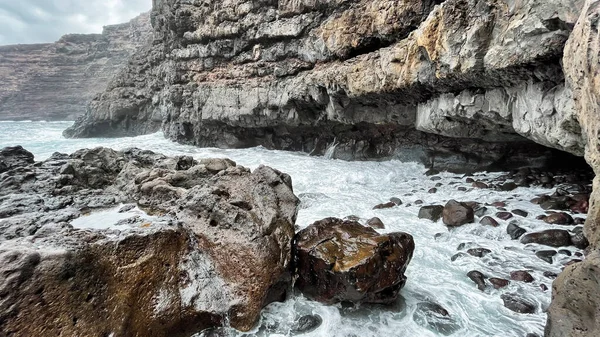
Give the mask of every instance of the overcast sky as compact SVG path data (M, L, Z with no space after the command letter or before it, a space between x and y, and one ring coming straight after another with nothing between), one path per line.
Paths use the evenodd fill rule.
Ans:
M100 33L104 25L127 22L132 18L143 12L150 10L152 5L152 0L0 0L0 45L23 43L55 42L63 35L69 33Z

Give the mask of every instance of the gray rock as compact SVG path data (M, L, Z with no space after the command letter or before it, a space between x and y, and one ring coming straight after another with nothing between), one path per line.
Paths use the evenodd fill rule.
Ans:
M518 227L518 223L512 222L507 226L507 234L509 234L511 238L511 239L516 240L523 236L527 231L519 226Z
M420 208L418 216L421 219L427 219L436 222L441 218L444 210L444 206L438 205L433 205L431 206L425 206Z
M2 173L15 168L20 167L26 166L34 162L34 158L33 154L19 146L13 147L7 147L0 150L0 173Z
M505 307L512 311L523 314L531 314L536 312L536 305L526 300L521 298L518 294L502 294L501 297L504 303Z

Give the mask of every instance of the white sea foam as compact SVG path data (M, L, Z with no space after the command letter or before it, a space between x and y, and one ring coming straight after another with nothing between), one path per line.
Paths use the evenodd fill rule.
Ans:
M553 227L534 219L544 211L528 201L538 194L551 192L540 188L520 188L511 192L500 192L483 189L460 192L455 188L468 185L455 174L441 173L442 180L434 182L424 175L426 168L419 164L396 161L378 162L349 162L313 157L300 153L267 150L261 147L241 150L202 149L168 142L160 133L138 137L114 139L87 139L69 140L61 138L61 131L71 123L7 123L0 126L0 147L20 145L33 152L38 160L46 158L56 151L69 153L81 148L103 146L119 149L135 146L167 154L187 154L196 158L217 157L228 157L245 166L255 168L262 164L274 167L292 175L295 194L300 195L306 192L308 197L298 215L298 225L304 227L321 218L354 215L367 219L377 215L388 227L382 232L405 231L415 236L416 248L413 260L407 270L408 283L402 291L404 310L374 307L347 312L336 306L325 306L296 296L283 303L272 304L264 311L261 326L250 335L275 337L289 335L289 323L305 314L318 314L325 320L318 329L302 336L360 336L485 336L520 337L530 332L541 334L546 318L544 310L550 303L550 292L541 292L540 283L550 286L550 280L543 277L543 271L560 272L560 259L551 265L535 257L532 246L526 246L511 240L506 233L506 222L502 221L500 228L484 228L478 224L467 225L451 232L441 224L417 218L419 207L413 203L420 198L427 204L442 204L451 199L484 202L507 201L509 211L518 208L530 212L528 219L518 218L524 228L530 231ZM506 289L480 292L465 274L472 270L479 270L491 276L508 278L511 270L530 269L536 281L530 284L514 282ZM418 302L432 301L441 305L449 311L452 319L458 326L454 331L443 333L424 323L416 313ZM499 295L514 291L538 304L537 313L529 315L513 313L504 307ZM493 251L484 258L466 257L451 263L450 258L457 252L456 247L463 242L472 242ZM388 210L371 210L374 205L387 201L391 197L400 197L406 205ZM426 192L438 182L443 184L435 195Z

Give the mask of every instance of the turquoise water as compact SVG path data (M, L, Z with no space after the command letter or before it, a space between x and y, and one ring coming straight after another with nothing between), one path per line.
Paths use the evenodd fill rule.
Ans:
M534 246L524 246L507 238L505 221L499 228L485 228L477 224L469 224L451 232L441 224L418 219L418 206L405 207L420 198L425 204L444 203L450 199L485 202L508 201L508 209L520 208L528 211L531 215L521 223L527 230L546 229L550 226L534 219L544 210L527 202L537 194L551 192L540 188L520 188L512 192L499 192L487 190L456 191L459 186L470 187L458 175L441 173L442 180L433 182L423 174L426 170L421 164L395 161L379 162L348 162L309 156L305 154L268 150L261 148L238 150L204 149L173 143L165 139L160 133L132 138L70 140L62 138L61 133L71 122L0 122L0 147L22 145L36 156L36 160L43 160L55 152L70 153L78 149L104 146L121 149L133 146L167 154L187 154L197 158L214 157L229 157L239 164L252 168L262 164L271 166L290 174L293 180L295 193L302 199L302 208L299 213L298 226L304 227L321 218L354 215L367 219L376 216L382 219L387 228L381 232L404 231L415 236L416 248L414 258L407 271L408 282L402 292L403 299L395 307L387 308L368 306L353 311L336 306L326 306L295 296L283 303L272 304L265 310L259 327L247 336L290 336L291 322L306 314L317 314L323 318L323 324L316 330L301 336L355 336L359 337L380 336L522 336L531 332L542 334L546 316L544 312L550 301L550 292L541 292L540 284L552 285L542 275L544 271L560 272L560 260L551 265L536 258L533 251ZM477 269L493 277L508 278L509 271L525 269L531 270L536 281L530 284L514 282L506 289L480 292L466 276L467 272ZM538 305L537 313L529 315L517 314L505 309L499 295L507 292L520 294ZM483 258L468 257L451 262L449 258L457 252L456 247L463 242L473 242L482 247L490 249L493 253ZM435 302L449 311L451 319L441 321L428 317L418 310L419 302ZM387 201L391 197L400 197L406 205L388 210L371 210L374 205ZM426 192L437 183L443 183L435 195ZM500 174L483 174L494 177Z

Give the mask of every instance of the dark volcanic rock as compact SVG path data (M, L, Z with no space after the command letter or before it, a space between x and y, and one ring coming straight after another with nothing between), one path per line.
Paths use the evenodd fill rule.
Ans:
M296 285L307 297L326 303L333 303L345 301L357 303L365 302L372 303L391 303L395 301L406 280L404 272L412 257L414 242L410 235L403 233L394 233L386 235L380 235L372 229L353 222L332 218L328 218L315 223L296 234L294 242L294 262L298 277Z
M507 227L507 234L509 234L511 238L511 239L516 240L518 239L522 236L527 232L526 230L517 225L516 221L512 221Z
M486 287L485 279L487 278L480 272L478 271L469 271L471 272L467 273L467 277L473 281L477 286L479 290L484 291Z
M485 226L498 227L499 225L499 223L493 218L489 216L485 216L480 220L480 224L484 225Z
M450 200L445 206L443 210L443 222L448 226L452 227L461 226L465 224L474 222L474 212L472 208L464 203L460 203L454 200Z
M44 162L17 168L0 174L0 199L2 209L13 209L12 215L0 222L0 315L1 335L26 336L96 336L113 334L121 336L189 336L203 329L228 325L245 332L254 326L263 307L269 303L283 298L291 285L290 260L298 200L293 194L290 176L263 166L252 171L234 164L219 172L213 172L190 157L168 157L136 149L119 152L104 148L78 151L69 156L56 156ZM135 203L151 215L132 214L130 220L112 223L102 212L118 212L120 203ZM106 229L75 228L75 219L83 223L94 217L103 219Z
M25 166L34 163L34 158L33 154L19 146L14 147L7 147L0 150L0 174L14 168Z
M558 253L554 250L543 250L545 251L540 251L536 252L536 256L541 259L551 264L553 263L553 257Z
M520 281L524 282L529 283L533 282L534 280L533 276L528 272L526 271L515 271L510 273L511 279L516 281Z
M380 204L373 207L374 210L385 209L392 208L397 206L397 204L391 201L389 202Z
M436 222L441 218L444 210L444 206L438 205L435 205L431 206L426 206L422 207L419 211L418 217L422 219L427 219Z
M479 257L483 257L491 253L492 251L488 249L484 248L474 248L467 250L467 253L472 256Z
M502 294L501 297L504 303L504 306L510 310L519 313L526 314L530 314L535 313L536 309L535 304L529 302L521 298L516 294Z
M495 216L503 220L508 220L512 218L513 216L513 214L509 212L497 212Z
M375 218L372 218L367 221L367 225L373 228L380 229L385 229L385 225L384 224L378 217L373 217Z
M291 332L298 334L303 334L308 333L317 329L323 322L322 318L318 315L306 315L301 317L292 325Z
M529 214L529 213L523 210L517 209L513 210L512 209L512 213L519 216L523 217L527 217Z
M554 213L544 218L544 222L549 223L547 224L564 225L569 225L573 224L574 220L573 219L569 214L565 213Z
M510 284L510 281L505 279L495 278L490 278L489 281L494 287L496 289L500 289L506 287Z
M589 244L589 242L585 235L583 228L584 227L577 227L572 230L573 234L571 237L571 240L574 246L580 249L584 249L588 248Z
M519 187L517 185L517 184L513 182L509 182L500 186L499 189L502 191L512 191Z
M530 233L522 237L521 242L525 244L531 243L535 243L549 246L553 247L557 247L568 246L572 244L571 237L568 231L564 230L547 230L542 232Z

